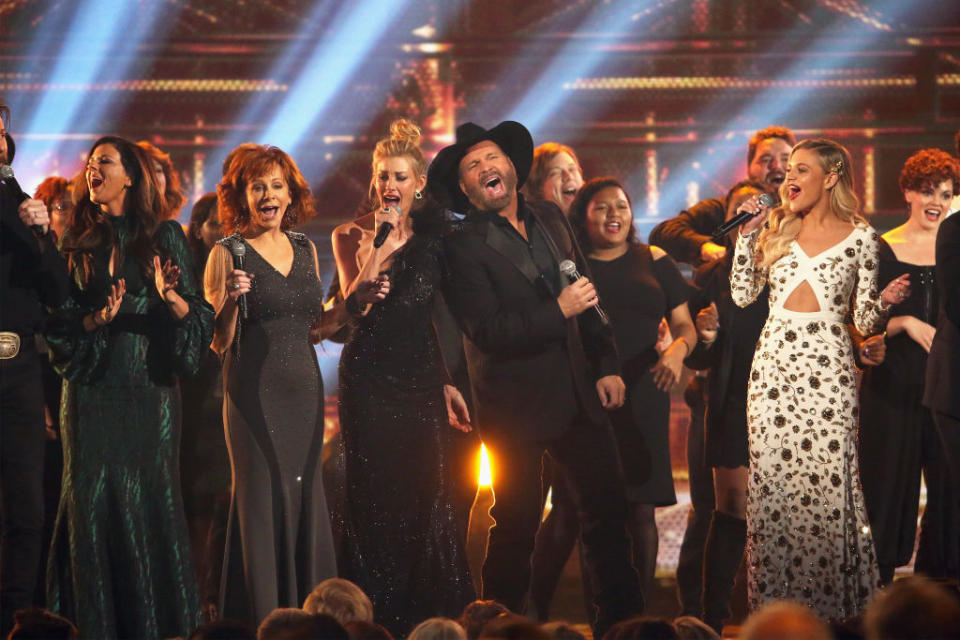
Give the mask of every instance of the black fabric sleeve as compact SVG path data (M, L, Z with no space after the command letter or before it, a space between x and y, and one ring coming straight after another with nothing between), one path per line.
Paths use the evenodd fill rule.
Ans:
M703 244L712 240L711 233L724 221L725 211L722 200L711 198L698 203L688 210L681 211L678 215L659 224L652 231L649 237L649 244L661 247L677 261L695 265L700 262L700 249Z
M684 303L688 302L691 297L691 287L683 277L673 259L669 256L664 256L653 261L653 268L654 276L660 285L665 294L666 300L666 309L671 310Z

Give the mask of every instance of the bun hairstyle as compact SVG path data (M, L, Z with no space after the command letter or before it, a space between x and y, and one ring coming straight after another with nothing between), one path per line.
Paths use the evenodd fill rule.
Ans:
M425 174L428 164L420 146L422 136L421 129L413 122L401 117L390 124L390 136L379 141L376 146L373 154L371 179L369 193L370 202L376 202L376 192L377 164L384 159L394 157L407 157L411 162L411 167L417 177Z
M799 149L806 149L815 153L819 161L820 167L825 174L835 173L838 177L836 183L828 190L829 208L839 219L857 224L866 224L866 219L859 213L860 205L855 192L852 171L852 164L848 150L835 141L823 138L814 138L801 141L792 149L791 158ZM802 218L798 213L791 210L787 204L783 204L771 212L765 226L758 237L759 264L765 268L770 266L787 253L790 243L798 237L802 223ZM782 203L789 203L789 184L785 181L780 188L780 198Z

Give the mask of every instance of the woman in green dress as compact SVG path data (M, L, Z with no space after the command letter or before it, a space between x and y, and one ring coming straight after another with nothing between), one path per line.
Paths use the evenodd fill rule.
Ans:
M48 606L77 623L83 638L162 638L187 635L201 620L179 483L178 452L181 412L177 376L194 372L212 337L213 313L201 294L183 232L178 222L162 219L165 208L145 151L123 138L104 137L93 145L85 172L86 183L61 244L73 279L70 299L55 313L47 336L54 366L64 378L61 412L64 465L63 486L48 567Z

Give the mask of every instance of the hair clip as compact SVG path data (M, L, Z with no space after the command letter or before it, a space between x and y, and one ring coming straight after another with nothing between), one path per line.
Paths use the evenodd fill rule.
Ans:
M833 171L837 173L838 175L842 175L843 165L844 167L843 160L841 159L836 162L833 168Z

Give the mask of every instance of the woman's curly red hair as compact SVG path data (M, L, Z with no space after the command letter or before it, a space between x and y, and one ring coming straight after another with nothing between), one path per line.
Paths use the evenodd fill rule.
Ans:
M948 180L952 181L954 195L960 194L960 170L956 159L946 152L935 148L928 148L915 152L905 163L899 177L899 185L902 191L920 191L926 188L935 188L941 183Z
M281 229L286 230L310 219L316 215L314 202L309 185L291 157L279 148L267 145L252 147L246 147L241 152L234 154L222 180L217 187L219 217L225 235L244 231L250 223L251 213L248 208L245 190L250 181L265 175L274 167L279 168L289 189L291 201L281 222Z

